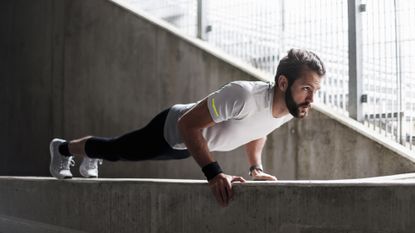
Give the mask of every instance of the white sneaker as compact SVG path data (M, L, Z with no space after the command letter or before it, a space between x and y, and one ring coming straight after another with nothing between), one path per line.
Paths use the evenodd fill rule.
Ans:
M97 159L89 158L88 156L84 156L83 160L79 168L79 171L82 176L86 178L98 178L98 164L101 165L102 163L102 159Z
M73 156L68 157L63 155L59 152L59 146L66 141L62 139L54 138L50 143L50 154L51 158L50 165L50 172L52 176L58 179L61 179L72 178L72 174L70 170L70 166L74 166L75 164L74 159L73 161Z

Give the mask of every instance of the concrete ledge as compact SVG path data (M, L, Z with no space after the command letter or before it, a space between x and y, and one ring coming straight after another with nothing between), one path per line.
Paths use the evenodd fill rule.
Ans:
M0 232L8 232L15 227L19 227L15 232L20 232L21 226L25 226L25 232L182 232L303 232L360 232L364 233L379 232L383 233L412 232L415 227L413 219L415 212L415 173L374 179L325 181L299 181L253 182L234 185L235 199L227 208L220 208L215 202L205 181L197 180L108 179L83 179L61 180L39 177L0 177Z

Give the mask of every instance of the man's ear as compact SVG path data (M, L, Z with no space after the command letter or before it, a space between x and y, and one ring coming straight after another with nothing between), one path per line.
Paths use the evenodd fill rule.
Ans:
M278 78L278 87L281 91L285 92L287 90L288 84L288 80L286 76L282 75L281 74Z

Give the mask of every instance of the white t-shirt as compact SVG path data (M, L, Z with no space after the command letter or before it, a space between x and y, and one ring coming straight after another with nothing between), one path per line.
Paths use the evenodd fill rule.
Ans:
M272 114L272 108L274 88L273 84L260 81L235 81L224 86L220 89L212 93L207 97L207 101L210 114L213 120L216 124L211 127L203 129L202 133L207 142L210 151L230 151L253 140L261 138L267 135L280 126L292 119L292 115L288 114L282 117L274 118ZM172 106L167 116L164 128L164 136L169 145L175 149L186 149L177 126L177 120L188 110L196 104L192 103L190 104L180 104Z

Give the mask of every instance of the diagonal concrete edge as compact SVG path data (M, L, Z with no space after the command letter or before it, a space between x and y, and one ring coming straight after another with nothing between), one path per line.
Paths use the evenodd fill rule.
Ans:
M151 15L147 13L143 10L136 6L124 1L120 0L107 0L122 8L129 11L138 17L146 20L150 23L162 28L198 48L216 57L242 71L260 80L269 81L273 80L272 76L258 69L254 68L250 65L236 57L230 55L214 47L208 43L199 39L191 37L186 35L178 29L166 22Z

